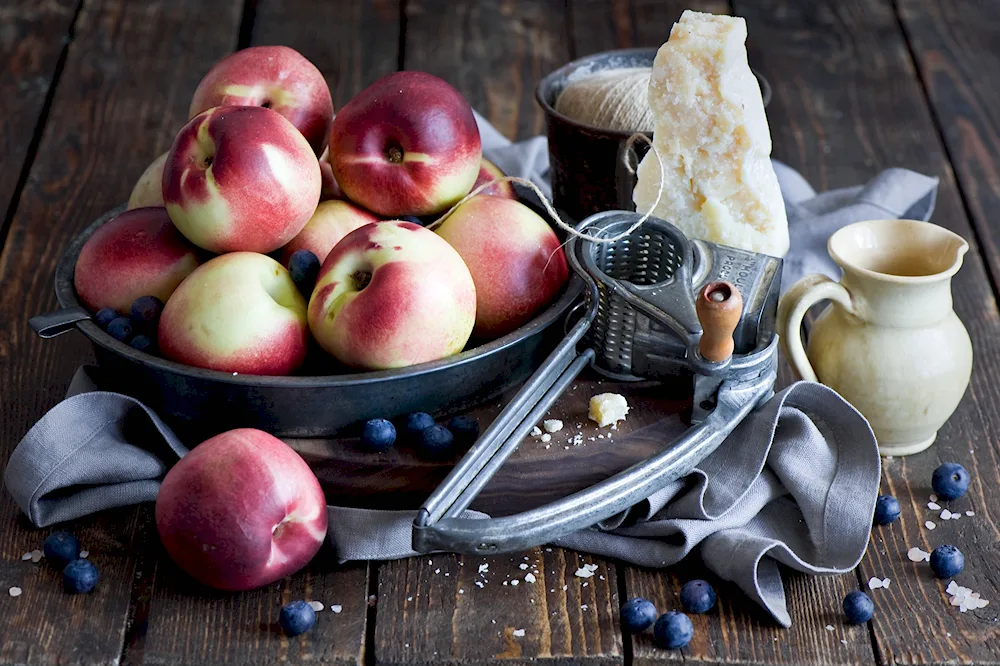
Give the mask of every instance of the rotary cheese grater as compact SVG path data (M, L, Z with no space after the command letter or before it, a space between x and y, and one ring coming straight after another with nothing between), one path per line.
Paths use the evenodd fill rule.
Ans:
M674 225L651 217L637 229L611 242L598 242L573 236L566 246L567 257L575 275L573 287L583 291L583 301L573 310L579 314L566 336L420 509L413 525L413 548L419 552L447 551L477 554L524 550L592 526L627 509L687 473L715 449L750 412L773 394L777 359L776 313L782 263L780 259L685 237ZM460 516L522 440L586 366L617 380L691 381L693 394L691 425L681 438L665 445L661 452L581 491L547 505L518 514L490 519L464 518ZM638 213L611 210L588 217L575 228L593 238L617 238L641 218Z

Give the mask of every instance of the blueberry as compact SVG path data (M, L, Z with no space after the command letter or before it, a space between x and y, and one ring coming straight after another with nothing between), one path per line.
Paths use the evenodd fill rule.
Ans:
M657 617L657 611L655 605L651 602L643 598L635 598L626 602L621 606L620 613L620 618L621 628L625 631L634 634L638 634L653 625Z
M46 559L59 568L63 568L66 564L79 558L81 547L79 540L74 536L66 532L61 531L50 534L45 540L43 544L43 552Z
M962 497L967 491L970 481L969 473L960 465L956 463L944 463L934 471L932 478L932 486L934 491L940 499L951 500Z
M843 611L848 621L854 624L863 624L867 622L872 618L874 607L872 600L864 592L858 591L851 591L845 598L843 602Z
M702 614L707 612L716 605L717 595L713 588L707 581L701 580L692 580L685 584L680 591L680 601L685 610L692 613Z
M941 545L934 549L930 556L930 565L935 574L939 578L948 578L953 577L960 573L964 568L964 555L958 548L952 545Z
M898 500L894 497L890 495L882 495L877 498L874 514L874 523L880 525L887 525L899 519L901 510Z
M476 419L466 416L456 416L448 422L447 427L452 433L457 441L467 445L474 443L477 439L480 433L480 425Z
M97 311L94 317L95 322L103 329L106 329L112 320L119 316L117 312L113 308L105 307Z
M79 594L83 594L91 592L95 587L99 579L99 574L97 569L89 560L83 559L78 559L67 564L63 571L63 585L65 590L70 593Z
M127 342L132 337L133 331L133 327L131 321L125 317L119 316L112 320L107 327L107 332L113 337L123 342Z
M158 298L154 296L141 296L132 303L130 310L132 323L135 327L148 329L155 328L164 307L164 303Z
M291 602L283 607L280 612L279 623L281 627L288 636L297 636L306 632L315 624L316 616L316 612L307 602L299 600Z
M421 432L435 424L434 418L424 412L414 412L407 416L405 422L405 428L406 434L414 438Z
M288 271L293 281L298 287L301 293L307 296L311 294L315 285L321 265L317 256L308 249L300 249L291 254L288 263Z
M388 420L379 418L367 421L364 426L361 440L365 447L373 451L382 452L388 451L392 446L396 439L396 430L393 424Z
M658 647L669 649L682 648L689 644L693 636L693 626L687 615L677 611L672 611L658 617L654 626L654 639Z
M155 343L150 337L140 334L131 339L130 346L139 351L147 352L152 351Z
M416 449L419 456L429 459L441 459L449 457L454 452L454 437L449 429L441 425L434 425L419 432Z

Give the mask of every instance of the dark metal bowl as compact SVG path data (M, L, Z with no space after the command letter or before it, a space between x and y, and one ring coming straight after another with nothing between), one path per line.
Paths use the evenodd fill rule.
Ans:
M572 281L555 302L524 326L507 335L445 359L396 370L320 376L256 376L201 369L136 350L109 335L90 319L78 298L72 281L80 250L97 228L124 210L122 206L103 215L70 242L55 271L55 290L61 311L33 319L32 326L45 338L75 327L91 340L107 389L129 394L143 401L186 437L202 437L237 427L253 427L286 437L317 437L331 435L346 426L374 417L391 418L418 410L441 414L459 412L486 401L528 378L563 336L562 317L580 292L579 283Z
M593 214L609 210L634 210L632 195L635 181L634 174L625 166L630 162L636 165L647 149L643 142L634 143L635 156L624 156L627 141L635 132L614 130L586 125L557 112L554 107L559 96L570 82L582 75L606 70L652 66L658 49L654 47L601 52L575 60L545 76L536 87L536 100L546 114L553 201L557 208L566 211L573 219L581 220ZM754 71L760 85L765 108L771 99L771 87L764 77ZM652 132L640 132L651 138Z

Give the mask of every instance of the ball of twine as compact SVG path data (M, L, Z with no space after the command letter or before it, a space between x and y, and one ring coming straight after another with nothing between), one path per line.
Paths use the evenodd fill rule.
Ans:
M554 107L557 112L583 124L606 129L633 132L653 132L654 122L648 99L648 89L652 68L622 68L601 71L581 78L569 84L558 97Z

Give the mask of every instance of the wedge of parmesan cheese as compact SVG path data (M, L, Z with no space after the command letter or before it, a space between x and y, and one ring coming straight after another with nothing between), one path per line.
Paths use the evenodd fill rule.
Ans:
M642 159L633 196L638 212L649 212L660 191L660 199L652 214L677 226L689 237L780 257L786 254L789 243L787 219L775 173L770 161L771 141L759 85L748 64L745 43L747 32L744 18L714 15L687 10L673 27L667 42L660 48L655 58L648 94L655 122L652 150ZM661 184L660 163L663 167Z

